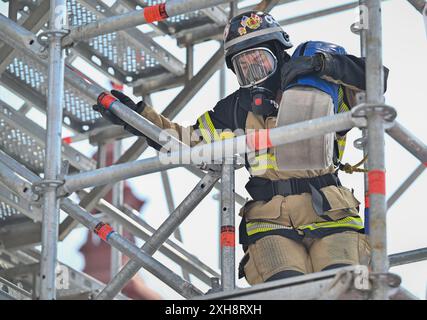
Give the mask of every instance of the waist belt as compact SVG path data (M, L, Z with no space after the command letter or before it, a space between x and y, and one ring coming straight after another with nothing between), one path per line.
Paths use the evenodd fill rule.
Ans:
M318 215L324 215L324 211L329 211L331 207L323 192L320 191L321 188L333 185L338 186L342 186L336 174L327 174L325 175L309 178L294 178L283 180L277 180L275 181L258 177L252 177L246 185L245 188L253 199L257 201L269 201L273 197L277 195L287 196L292 195L296 195L304 193L310 193L312 196L312 200L313 208Z

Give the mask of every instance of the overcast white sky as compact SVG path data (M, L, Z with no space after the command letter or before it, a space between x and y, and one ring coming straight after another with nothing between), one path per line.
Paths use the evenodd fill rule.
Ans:
M427 141L425 122L427 118L426 104L427 44L422 16L405 0L391 0L383 3L383 62L390 70L386 99L386 103L395 107L398 113L397 120L423 141ZM424 172L388 212L388 254L427 247L427 237L425 229L427 222L427 210L424 202L427 188L427 177ZM211 266L218 267L219 203L212 197L219 192L213 190L199 205L181 226L185 248ZM295 47L301 42L309 40L322 40L339 44L345 47L348 53L360 55L359 38L350 32L350 25L357 20L359 10L356 9L283 27L288 32ZM156 228L168 217L167 205L159 172L129 180L135 193L147 201L140 215ZM403 181L418 166L419 161L387 136L386 141L386 165L387 173L386 188L389 196L398 188ZM219 72L217 72L174 120L183 125L193 124L198 116L214 106L219 97ZM402 285L419 297L424 299L426 295L427 275L427 261L390 269L402 277ZM344 1L322 0L324 1L302 0L272 9L272 15L279 20L342 4ZM86 239L86 231L80 229L71 233L59 247L59 259L78 269L82 269L84 263L78 249ZM185 169L174 169L169 171L174 196L175 206L180 203L199 180ZM220 45L211 41L195 46L195 73L199 70ZM165 298L182 298L145 270L141 274L149 286L156 290ZM362 153L351 145L360 135L359 129L354 129L349 133L344 162L357 163L362 157ZM363 203L363 176L359 174L348 175L342 172L341 177L344 185L354 189L358 199ZM153 105L160 113L181 89L177 88L152 95ZM155 39L178 58L185 63L185 50L177 47L174 40L165 37ZM236 172L236 191L242 195L247 196L244 186L248 177L244 168ZM226 91L228 95L238 88L234 74L227 70L226 77ZM169 260L158 253L153 255L179 274L180 269ZM84 153L90 155L94 148L84 143L77 143L73 145ZM0 1L0 12L7 15L7 5ZM153 149L143 153L142 158L155 156ZM236 266L242 255L242 251L238 246ZM236 226L240 221L237 213L241 206L236 206ZM129 146L135 139L131 138L125 141L124 146ZM240 279L237 284L242 287L247 285L246 281ZM195 280L195 284L203 290L208 288ZM6 97L7 92L0 86L1 97ZM81 70L90 70L86 65L80 64ZM99 81L107 86L106 80L99 77ZM40 120L33 112L30 117ZM246 5L258 1L245 1Z

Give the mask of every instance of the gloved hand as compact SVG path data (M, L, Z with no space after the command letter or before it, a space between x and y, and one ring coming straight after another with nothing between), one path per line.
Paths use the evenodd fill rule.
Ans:
M124 129L133 134L139 136L144 136L142 133L125 122L109 110L98 104L92 106L93 110L100 112L103 117L114 124L119 125L123 125ZM141 101L136 104L131 100L128 96L121 92L116 90L111 90L111 94L115 97L122 103L131 109L135 111L140 114L144 109L146 105L145 102Z
M321 53L317 53L312 56L305 56L295 57L284 63L281 69L281 87L284 91L288 85L297 77L303 75L320 72L323 68L324 62L323 56Z

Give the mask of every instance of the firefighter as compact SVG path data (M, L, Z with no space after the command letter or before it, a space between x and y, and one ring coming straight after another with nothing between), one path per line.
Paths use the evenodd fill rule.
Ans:
M337 171L344 149L346 132L337 132L335 142L334 163L325 169L313 170L279 170L275 162L274 148L247 155L244 164L251 174L246 188L252 199L243 206L239 213L242 218L239 229L240 241L245 253L239 265L239 277L245 277L249 285L356 264L369 264L369 249L362 220L358 214L359 203L351 190L341 185ZM251 11L233 17L224 29L224 45L226 66L236 74L240 88L217 103L213 109L202 114L193 126L185 128L160 115L142 101L136 104L121 92L112 89L111 93L123 103L163 129L172 129L177 131L181 140L189 131L193 138L185 143L193 146L199 142L210 143L221 139L220 132L224 130L232 131L271 128L275 126L279 102L283 98L314 107L319 103L330 103L336 112L349 111L355 104L355 93L365 90L365 60L346 53L342 47L325 42L309 41L300 45L291 58L287 52L292 46L289 36L269 13ZM121 125L134 134L143 135L100 106L93 107L113 123ZM148 139L149 144L159 150L161 146ZM384 68L385 82L389 71Z

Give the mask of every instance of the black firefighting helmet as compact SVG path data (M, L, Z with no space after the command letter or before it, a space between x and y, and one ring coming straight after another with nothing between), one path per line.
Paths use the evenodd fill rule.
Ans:
M270 14L259 11L248 11L232 18L226 26L224 30L224 45L226 64L229 69L233 70L231 59L233 55L244 50L266 42L276 42L285 50L292 47L289 36L282 28L279 24Z

